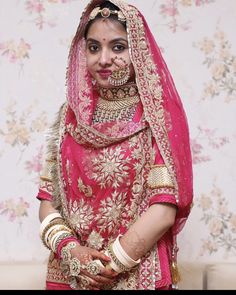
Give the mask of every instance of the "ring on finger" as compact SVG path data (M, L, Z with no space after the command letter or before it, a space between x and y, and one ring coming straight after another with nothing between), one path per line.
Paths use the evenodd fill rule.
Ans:
M75 257L71 259L69 263L70 273L73 276L78 276L80 272L81 268L81 264L78 258Z
M86 265L86 269L90 274L95 276L99 274L100 274L101 270L100 266L99 265L96 261L92 261L90 262Z
M89 278L88 278L84 276L80 276L80 287L85 290L89 286L90 282Z

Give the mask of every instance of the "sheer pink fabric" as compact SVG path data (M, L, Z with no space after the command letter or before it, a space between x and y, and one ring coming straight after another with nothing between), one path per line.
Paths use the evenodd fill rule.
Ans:
M176 197L178 204L178 212L176 222L173 230L176 235L182 228L190 211L193 193L192 188L192 164L189 140L189 133L187 121L183 107L170 73L153 36L142 14L134 7L119 0L112 0L111 2L118 6L122 11L126 17L127 21L128 35L131 57L134 67L136 75L136 81L139 91L145 115L146 121L149 123L163 159L171 174L177 190ZM92 0L83 13L77 32L73 40L69 56L69 61L67 77L67 96L70 107L75 113L78 125L81 129L86 126L90 128L91 124L93 111L97 98L93 91L92 80L87 70L85 54L85 41L83 37L84 29L88 21L88 17L92 9L103 2L103 0ZM99 131L108 142L114 141L118 141L134 132L134 129L142 129L143 126L140 121L134 125L132 121L125 129L116 125L119 132L112 139L110 134L105 133L106 127Z
M189 140L189 132L186 115L180 98L175 86L171 75L164 60L152 34L144 18L142 17L145 26L147 37L152 54L153 60L157 67L157 72L161 78L161 83L163 91L163 107L166 113L166 122L165 122L171 149L172 156L175 168L178 191L179 206L178 217L175 226L175 233L177 234L182 228L190 211L190 206L192 202L193 192L192 162Z

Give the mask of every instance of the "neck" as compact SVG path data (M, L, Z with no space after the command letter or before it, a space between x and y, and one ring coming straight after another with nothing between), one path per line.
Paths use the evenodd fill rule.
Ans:
M138 95L138 89L135 83L129 83L122 86L112 88L108 88L98 87L98 92L100 97L105 100L116 101L129 99L133 97Z

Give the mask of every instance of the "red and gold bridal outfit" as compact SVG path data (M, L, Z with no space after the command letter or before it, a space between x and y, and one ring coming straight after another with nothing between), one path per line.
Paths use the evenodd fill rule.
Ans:
M40 199L52 200L70 226L74 229L81 244L103 251L119 234L124 234L133 222L154 203L163 202L175 204L178 208L175 224L142 259L140 265L128 273L122 274L112 289L158 289L172 284L171 265L176 258L176 235L182 228L190 211L192 199L192 167L187 123L182 105L168 70L152 35L143 17L136 8L115 0L111 1L121 9L126 19L131 58L135 70L136 84L129 84L111 91L94 87L86 66L84 33L84 28L90 13L95 6L102 3L102 0L93 0L84 12L70 51L67 77L68 101L61 109L57 120L52 129L51 138L49 142L47 166L38 197ZM60 268L60 261L52 252L48 264L47 289L68 289L69 285Z

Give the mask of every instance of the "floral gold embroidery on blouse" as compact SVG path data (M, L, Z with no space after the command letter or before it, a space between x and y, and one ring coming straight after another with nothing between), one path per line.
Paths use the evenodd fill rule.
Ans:
M79 176L78 181L78 188L80 191L80 192L84 193L85 196L89 198L93 196L92 188L88 185L87 186L85 185L84 184L81 178Z
M99 209L99 213L96 217L97 222L99 226L97 227L101 229L101 231L108 230L109 233L114 232L116 227L119 227L122 222L122 220L127 218L127 208L124 212L124 209L126 205L126 193L119 193L115 191L116 192L113 192L111 196L101 201L101 205Z
M89 232L89 227L91 223L94 218L94 212L92 207L83 200L85 199L81 199L79 202L75 200L76 201L70 201L69 204L69 208L70 220L71 224L76 231L80 234L88 234Z
M98 156L92 159L92 165L93 165L92 169L93 173L92 174L92 178L99 184L101 188L109 187L110 186L114 188L118 188L122 184L123 184L127 181L128 183L128 179L129 173L128 174L129 166L128 168L129 158L124 159L124 152L119 146L115 149L109 148L104 149Z
M95 249L99 250L103 248L103 242L104 240L101 235L97 232L93 230L89 236L87 240L88 246Z

